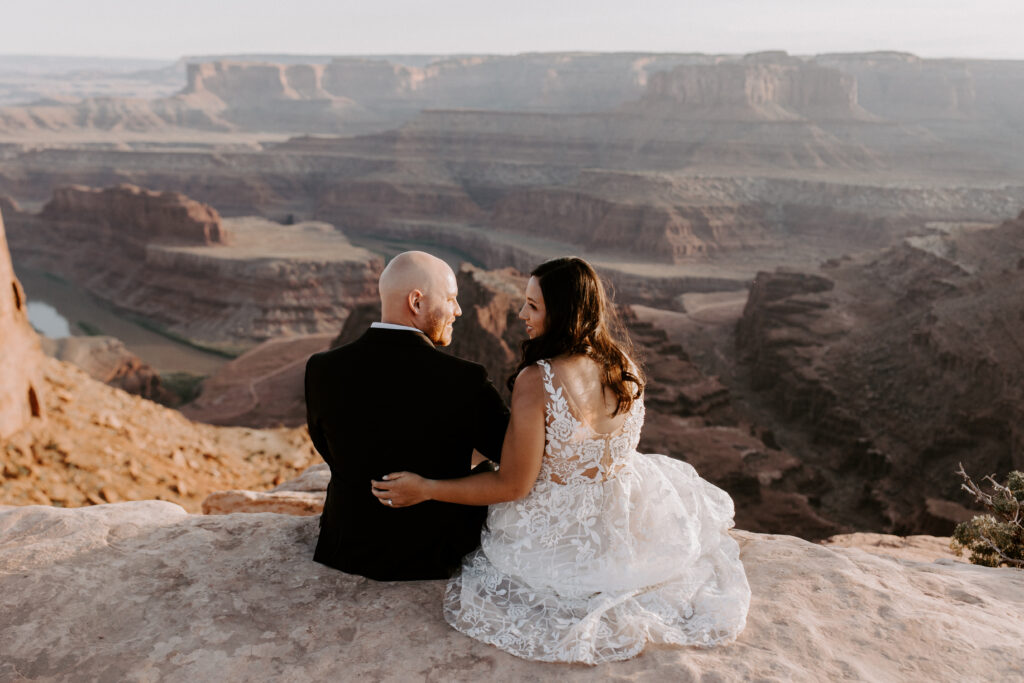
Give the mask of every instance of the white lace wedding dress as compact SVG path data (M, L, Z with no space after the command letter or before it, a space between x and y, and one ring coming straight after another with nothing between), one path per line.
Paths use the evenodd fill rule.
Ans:
M631 658L651 642L709 647L734 640L744 626L751 594L736 542L727 534L735 510L727 493L700 478L691 465L660 455L636 453L644 418L643 403L636 400L618 431L600 435L573 413L561 386L557 388L550 364L540 360L547 396L546 446L540 473L531 493L519 501L490 506L480 548L466 557L461 571L447 586L444 610L447 621L458 630L523 658L545 661L596 663Z

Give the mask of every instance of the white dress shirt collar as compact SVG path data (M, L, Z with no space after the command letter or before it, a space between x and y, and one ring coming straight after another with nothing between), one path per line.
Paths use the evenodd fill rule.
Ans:
M423 333L417 328L404 325L381 322L371 322L371 328L399 330L418 332Z

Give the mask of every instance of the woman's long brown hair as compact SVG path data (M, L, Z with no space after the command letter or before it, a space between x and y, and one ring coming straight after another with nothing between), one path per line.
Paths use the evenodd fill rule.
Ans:
M576 257L562 257L542 263L530 273L537 278L543 296L546 313L545 331L541 336L523 341L521 361L507 381L508 389L512 390L515 379L522 370L539 360L564 355L585 354L597 362L603 370L602 384L613 392L616 398L616 409L612 416L630 410L634 400L641 398L645 385L645 380L637 364L631 361L632 346L614 306L610 302L600 279L588 262Z

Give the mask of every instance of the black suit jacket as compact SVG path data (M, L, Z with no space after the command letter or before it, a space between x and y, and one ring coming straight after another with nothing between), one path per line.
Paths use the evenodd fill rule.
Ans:
M508 410L481 365L441 353L423 333L372 328L348 345L312 356L306 365L305 388L308 427L314 444L332 471L314 560L334 568L380 580L444 579L458 566L462 556L477 546L487 508L429 501L405 508L386 508L371 493L371 481L391 472L407 470L434 479L462 477L470 473L473 448L497 462L508 423Z

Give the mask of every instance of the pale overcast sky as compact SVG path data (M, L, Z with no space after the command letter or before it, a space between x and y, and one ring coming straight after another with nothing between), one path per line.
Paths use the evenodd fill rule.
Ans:
M634 51L739 53L775 49L801 54L841 51L898 50L929 57L955 56L1024 59L1024 0L636 0L613 2L606 0L370 0L182 0L3 0L0 12L0 54L32 54L170 58L193 54L262 53L324 54L449 53L513 53L531 51Z

